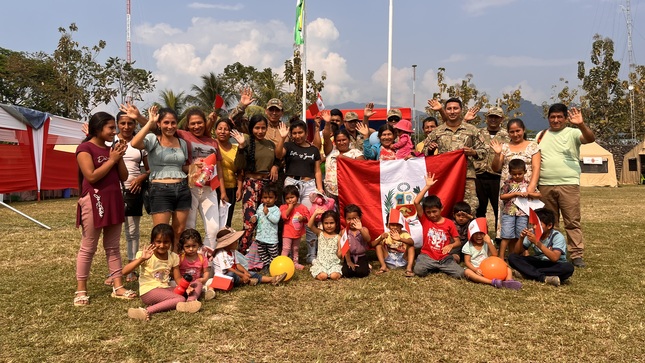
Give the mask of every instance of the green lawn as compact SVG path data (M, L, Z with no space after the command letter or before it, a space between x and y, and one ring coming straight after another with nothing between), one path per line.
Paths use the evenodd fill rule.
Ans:
M86 308L73 308L72 302L75 285L75 258L81 233L75 228L75 199L11 204L53 228L48 231L0 206L0 317L3 331L0 337L0 362L143 362L261 362L346 362L432 362L605 361L630 362L643 360L645 336L645 278L639 256L645 248L645 228L642 203L645 193L644 187L583 189L583 229L586 239L586 268L577 270L569 283L558 288L528 281L520 292L507 291L437 275L424 278L405 278L401 270L360 280L343 279L337 282L317 282L305 269L283 286L243 287L205 303L201 312L192 315L174 311L155 315L149 323L127 319L126 308L142 306L139 300L129 302L109 298L110 288L102 285L106 271L105 255L100 247L94 262L89 286L91 305ZM151 221L144 217L142 242L148 241Z

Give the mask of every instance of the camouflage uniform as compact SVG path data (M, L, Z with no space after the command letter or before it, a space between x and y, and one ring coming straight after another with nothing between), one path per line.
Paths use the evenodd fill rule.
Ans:
M495 217L495 226L498 227L499 194L501 173L492 170L492 164L495 154L490 145L492 140L496 140L501 144L510 142L510 139L507 130L503 128L499 129L496 134L492 137L488 129L483 127L480 132L481 137L485 144L487 152L486 159L475 161L474 164L477 176L476 181L476 190L479 207L474 210L476 217L486 217L486 213L489 201L492 207Z
M364 137L361 133L357 132L356 138L352 137L350 133L350 148L354 148L363 151L363 142L365 138Z
M475 181L476 175L474 164L474 160L484 160L486 157L486 147L478 128L472 125L462 121L455 131L448 127L445 123L439 126L428 135L424 142L423 154L428 155L428 145L433 142L437 144L437 154L458 150L468 147L474 150L477 156L467 156L467 165L466 182L464 199L474 211L479 205L476 193Z

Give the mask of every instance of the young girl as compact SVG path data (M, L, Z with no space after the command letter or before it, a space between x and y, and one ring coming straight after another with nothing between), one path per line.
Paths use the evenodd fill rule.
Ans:
M281 216L284 223L283 236L282 234L283 241L281 255L288 256L293 252L292 257L296 270L301 270L305 267L299 263L299 248L301 239L305 232L305 225L309 218L309 211L305 206L299 203L300 195L298 188L293 185L287 185L283 191L285 203L280 206Z
M413 267L415 254L414 246L414 242L409 232L404 229L401 223L401 216L400 211L394 208L390 212L387 226L390 231L384 233L375 239L374 244L376 246L377 257L381 265L377 275L389 271L388 264L396 268L406 266L405 277L414 277Z
M511 159L508 166L510 178L503 182L500 192L500 199L503 203L501 214L501 229L500 258L504 259L507 246L509 249L509 253L517 253L518 248L517 243L521 233L528 225L528 217L515 203L516 198L521 197L536 198L540 198L540 193L536 191L531 193L527 192L529 183L525 176L526 174L526 163L521 159Z
M215 255L213 259L214 275L225 275L232 278L235 286L246 284L254 286L260 283L270 283L275 286L284 280L288 274L284 273L273 277L263 276L256 272L250 272L237 261L236 253L238 246L238 240L242 237L245 232L241 231L238 232L230 228L221 228L217 235L217 243Z
M504 280L496 279L489 279L483 276L482 270L479 267L482 261L491 256L497 256L497 251L490 238L487 233L487 223L485 218L481 217L472 221L469 226L468 233L469 241L463 246L462 250L466 267L464 271L466 278L474 282L491 285L497 288L506 288L516 290L521 289L522 285L520 282L512 279L512 273L511 269L507 267L507 275Z
M412 129L412 125L410 121L406 119L404 119L395 124L394 128L398 131L398 139L400 140L392 145L392 149L396 150L396 159L405 159L410 156L414 148L412 140L410 136L413 132Z
M278 226L280 219L280 211L279 207L275 205L277 198L277 189L272 185L268 185L262 191L261 203L256 211L256 215L252 216L251 222L257 224L255 241L258 248L258 253L262 263L263 269L268 269L274 258L278 256Z
M284 123L280 125L279 130L281 138L276 146L275 153L276 157L280 159L284 157L286 166L285 171L286 178L283 186L294 185L298 187L300 191L300 203L304 204L307 208L311 208L311 202L308 197L312 192L323 191L321 167L320 169L321 157L319 149L314 146L307 141L306 133L307 127L304 121L296 120L291 122L288 130ZM306 236L308 251L307 258L307 262L311 262L316 256L317 245L316 235L310 229L306 229ZM284 142L290 134L292 142Z
M363 213L360 208L352 203L344 207L345 220L348 226L345 231L349 245L349 252L343 257L342 275L346 277L356 277L360 278L368 276L370 271L369 261L365 253L369 249L371 240L368 229L362 226L361 218Z
M334 211L325 211L318 208L310 218L308 224L309 228L318 236L318 251L317 258L313 260L312 265L310 270L313 277L323 282L329 278L336 280L340 279L342 275L341 254L339 238L340 224L340 219L338 213ZM317 227L315 221L315 217L322 213L322 231Z
M151 315L160 312L176 309L177 311L194 313L200 310L201 302L197 301L198 293L191 287L187 287L188 299L173 292L174 288L169 286L169 282L171 275L176 282L182 279L179 269L179 256L171 251L174 239L174 230L170 225L162 223L153 227L151 234L151 243L136 254L136 259L123 268L123 274L129 273L139 267L140 271L139 286L139 294L143 303L148 306L144 308L130 308L127 313L130 318L149 321Z
M77 255L76 273L77 287L73 302L74 306L85 306L89 304L89 296L87 292L87 282L92 261L97 248L99 237L103 232L103 244L113 285L112 297L124 299L136 299L136 292L123 288L121 272L120 236L124 217L124 203L119 184L127 179L128 172L123 160L127 145L121 141L108 148L105 143L113 141L116 134L116 125L114 117L104 112L98 112L90 118L87 139L77 148L76 155L79 168L79 188L81 195L78 202L76 226L82 225L81 245Z
M203 246L202 238L198 231L194 229L186 229L180 236L178 249L181 251L179 257L179 270L181 276L191 275L192 279L190 286L196 291L196 295L199 297L209 278L210 270L208 260L198 252ZM205 295L206 301L215 297L214 290L208 289Z

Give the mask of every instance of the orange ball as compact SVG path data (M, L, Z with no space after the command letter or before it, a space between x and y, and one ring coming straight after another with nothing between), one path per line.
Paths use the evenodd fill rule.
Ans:
M483 276L489 279L497 279L504 280L507 276L507 265L503 259L493 256L491 256L482 261L479 267L482 270Z

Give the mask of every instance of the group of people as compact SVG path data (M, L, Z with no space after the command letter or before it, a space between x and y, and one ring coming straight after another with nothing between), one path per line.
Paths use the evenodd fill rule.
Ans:
M207 300L216 296L210 282L213 275L226 275L236 284L281 283L286 275L268 277L266 272L273 259L280 255L291 257L297 270L311 263L310 274L319 280L369 276L372 267L365 253L374 248L380 264L377 275L404 266L406 276L423 276L440 270L451 276L511 289L522 288L514 275L558 285L573 274L573 266L582 267L584 246L580 229L579 178L579 145L594 141L594 135L584 123L580 111L556 103L548 110L549 128L538 134L537 142L526 140L524 123L519 119L510 119L503 130L504 110L493 106L486 113L486 128L480 129L466 122L475 118L479 109L473 106L464 116L460 99L450 98L443 105L433 98L427 104L441 115L441 125L433 116L423 120L424 141L412 144L412 125L396 108L388 111L387 122L377 130L371 129L369 119L375 114L372 103L366 105L362 122L355 112L323 111L315 117L315 132L308 139L306 122L295 119L283 124L283 104L278 98L268 101L265 113L243 120L245 108L254 102L251 90L243 90L238 106L225 119L192 108L186 115L185 130L178 129L178 116L172 109L151 107L146 119L133 104L122 105L116 118L102 111L92 115L87 128L87 140L77 148L80 196L76 224L82 226L81 246L77 258L75 306L88 306L87 279L101 231L110 273L105 283L113 287L112 297L126 299L140 298L148 307L128 311L131 318L147 320L153 313L174 309L189 312L199 311L202 291ZM392 160L435 155L461 149L468 158L464 201L455 204L452 215L455 221L442 217L443 203L436 195L426 195L435 179L427 175L426 184L414 201L423 230L423 246L418 254L397 210L388 211L387 231L373 240L361 221L362 211L357 205L347 205L339 211L337 172L338 159ZM478 266L489 255L506 256L511 267L505 279L487 279ZM538 210L541 234L529 225L526 213L514 203L517 198L542 199L546 207ZM154 227L149 246L139 249L139 226L146 194ZM497 247L488 235L484 218L489 200L495 213ZM243 230L237 231L230 228L235 202L242 201ZM122 266L118 242L124 222L129 264ZM170 282L188 281L183 296L174 292ZM124 276L127 281L139 281L139 294L123 287ZM564 219L567 241L557 230L560 213ZM302 262L299 249L302 236L306 238L307 254ZM197 215L203 220L204 237L195 230ZM341 226L339 212L343 213L346 226ZM577 128L566 127L567 120ZM142 127L134 133L136 122Z

